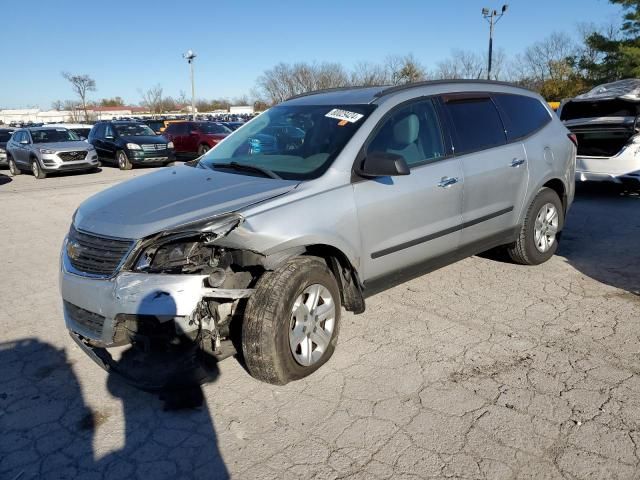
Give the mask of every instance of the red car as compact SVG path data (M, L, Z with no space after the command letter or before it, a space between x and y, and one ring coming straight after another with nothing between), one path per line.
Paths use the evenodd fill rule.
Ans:
M174 122L168 125L163 134L168 140L173 142L176 155L201 156L232 132L229 128L216 122L204 121L185 121L183 122Z

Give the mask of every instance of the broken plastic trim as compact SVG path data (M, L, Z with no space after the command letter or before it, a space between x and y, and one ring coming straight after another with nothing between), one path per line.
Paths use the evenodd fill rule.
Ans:
M217 239L225 236L240 225L244 218L238 214L230 214L185 225L154 236L142 241L132 256L132 261L129 266L132 270L142 272L148 271L154 266L154 262L163 258L158 254L163 252L163 248L171 244L175 244L169 253L164 252L166 267L175 268L188 265L189 255L203 245L209 245ZM171 259L171 254L177 252L178 258ZM162 269L162 264L155 267ZM182 247L182 253L179 252Z

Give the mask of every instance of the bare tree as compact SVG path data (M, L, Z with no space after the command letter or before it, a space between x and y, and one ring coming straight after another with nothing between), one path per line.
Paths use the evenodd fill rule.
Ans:
M251 103L247 95L241 95L243 96L236 97L232 99L229 103L234 106L243 106L250 105Z
M292 64L279 63L271 69L265 71L257 80L256 92L258 97L263 98L268 102L272 104L281 102L292 96L320 89L349 86L349 77L342 66L336 63L311 64L303 62Z
M578 47L566 33L560 32L555 32L545 39L535 43L526 49L523 55L517 57L519 74L523 78L530 78L535 82L541 83L547 80L553 79L557 79L557 75L561 72L565 72L566 68L557 68L561 64L566 64L571 58L576 56L578 52Z
M82 105L77 103L73 101L68 100L63 103L63 110L69 112L68 119L71 123L81 123L83 115L83 110ZM89 120L85 115L85 121ZM86 116L86 109L84 113Z
M386 73L391 84L398 85L416 82L426 79L427 75L426 69L418 62L412 54L403 56L393 55L386 58L385 67Z
M365 62L361 62L356 64L350 74L350 83L355 86L373 86L389 84L390 80L384 66L379 64Z
M186 94L184 90L180 90L179 95L177 101L178 103L181 108L191 104L189 99L188 99Z
M437 79L481 79L485 74L486 70L484 61L482 56L470 51L458 50L453 50L450 57L438 63L435 75Z
M60 111L64 109L64 102L61 100L56 100L52 102L51 107L54 110Z
M163 107L163 88L159 84L153 87L152 87L145 91L139 90L142 97L142 106L148 108L149 112L153 114L157 114L162 113Z
M96 83L94 79L85 74L81 75L73 75L67 72L63 72L61 76L71 83L73 91L77 94L80 100L84 114L85 121L89 121L89 117L87 109L87 96L88 92L96 91Z

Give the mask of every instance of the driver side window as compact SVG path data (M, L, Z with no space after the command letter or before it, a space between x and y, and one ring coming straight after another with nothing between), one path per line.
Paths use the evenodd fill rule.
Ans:
M396 111L386 119L367 148L367 156L373 152L380 152L397 154L403 156L409 167L420 165L442 157L446 155L438 119L432 100L423 100L401 108Z

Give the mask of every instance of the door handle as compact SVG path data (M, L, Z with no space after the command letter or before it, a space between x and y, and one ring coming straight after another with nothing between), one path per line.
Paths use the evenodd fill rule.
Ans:
M518 167L526 162L524 161L526 160L519 158L514 158L511 162L510 166L513 167Z
M459 179L455 177L442 177L440 182L438 184L439 187L446 188L457 183L458 183Z

